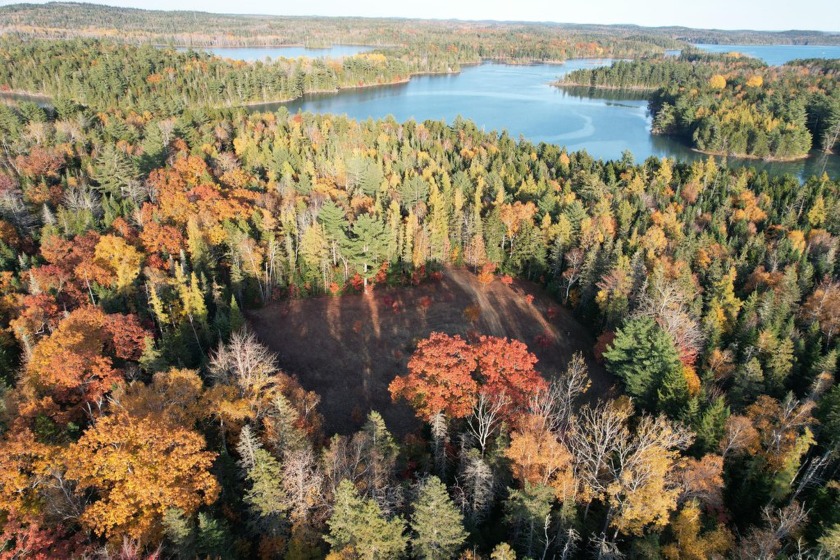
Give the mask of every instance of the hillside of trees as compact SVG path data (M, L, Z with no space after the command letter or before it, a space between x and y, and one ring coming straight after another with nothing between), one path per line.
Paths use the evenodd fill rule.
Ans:
M770 67L758 60L731 55L715 55L688 49L678 57L650 58L631 61L617 61L609 67L578 70L570 73L557 85L564 86L651 91L650 109L654 117L652 133L674 135L698 150L716 154L765 159L792 159L806 156L813 146L828 152L834 151L840 137L840 88L838 84L838 61L816 59L794 61L782 67Z
M21 100L0 109L0 558L207 558L360 559L715 558L840 557L840 386L835 385L840 338L840 182L825 175L804 180L718 166L713 159L689 164L664 159L599 161L586 154L482 131L472 122L357 120L327 115L250 112L225 105L240 77L302 75L312 85L313 68L294 61L240 66L204 55L94 40L21 42L6 37L0 47L0 84L54 95L54 109ZM619 395L582 398L589 382L584 355L570 356L566 368L542 377L527 343L469 331L459 335L433 333L407 347L408 365L389 382L391 397L413 408L423 428L398 439L375 410L366 410L342 435L325 431L317 401L247 327L246 311L282 299L341 296L434 281L444 266L466 267L484 284L522 278L538 283L598 338L592 352L618 382ZM808 61L773 70L742 61L743 72L758 72L768 101L785 92L769 85L794 71L820 92L833 69ZM722 90L751 96L734 69ZM666 75L629 66L638 84ZM681 58L670 72L699 80ZM331 79L358 77L342 65Z
M258 16L216 14L197 12L169 12L131 9L76 3L20 4L0 7L0 35L7 34L25 38L104 38L135 43L191 47L223 47L301 45L321 47L337 44L367 45L397 49L401 53L422 53L429 56L447 56L457 63L487 59L500 59L524 61L561 61L568 58L609 56L624 57L660 53L665 49L678 48L683 44L653 29L633 27L593 26L566 26L555 24L447 21L394 19Z

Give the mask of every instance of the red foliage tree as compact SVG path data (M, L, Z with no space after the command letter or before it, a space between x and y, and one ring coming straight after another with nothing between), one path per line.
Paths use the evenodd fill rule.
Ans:
M531 396L546 387L546 383L534 369L537 359L522 342L489 336L481 336L473 346L457 335L451 336L441 333L432 333L429 338L420 342L408 365L409 375L395 378L389 388L394 399L404 398L412 404L419 415L428 421L442 411L448 418L463 418L472 413L479 391L484 390L492 394L506 394L510 401L505 412L509 415L526 407Z
M405 398L412 404L419 415L428 420L438 413L443 412L448 418L461 418L471 414L478 392L478 384L472 375L477 366L475 350L458 335L452 336L441 333L432 333L430 337L420 342L408 365L409 375L395 378L389 387L393 399Z
M81 557L85 553L82 534L69 535L66 529L60 526L53 528L45 526L38 519L25 519L14 512L8 515L0 535L0 560L16 560L22 558L33 560L44 560Z
M487 336L482 336L477 347L477 355L480 378L485 389L491 394L505 394L510 400L509 409L518 410L526 408L530 397L535 393L546 388L546 382L534 368L538 358L527 349L525 344L517 340Z

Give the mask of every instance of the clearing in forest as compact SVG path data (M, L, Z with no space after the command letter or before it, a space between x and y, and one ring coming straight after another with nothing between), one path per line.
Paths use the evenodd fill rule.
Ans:
M586 357L592 381L591 396L603 396L612 390L612 380L592 357L593 339L571 314L533 283L516 280L509 286L496 279L488 286L481 285L475 275L464 269L446 268L442 280L410 288L376 288L371 294L286 300L249 313L250 324L264 343L278 355L281 368L298 378L303 387L322 396L319 408L325 419L327 433L349 433L360 427L369 410L379 411L394 434L404 435L420 425L408 404L392 404L387 386L395 376L406 374L408 361L417 342L435 331L465 336L486 335L504 336L524 342L539 359L537 369L544 375L563 370L574 352L582 351Z

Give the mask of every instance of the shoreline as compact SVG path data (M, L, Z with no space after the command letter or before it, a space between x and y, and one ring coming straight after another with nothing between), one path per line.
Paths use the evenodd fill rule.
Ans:
M696 153L718 157L760 161L771 163L789 163L806 160L813 157L809 152L803 155L790 157L763 157L747 154L737 154L705 150L694 147L690 147L690 150Z
M554 82L552 85L559 88L581 88L598 90L615 91L653 92L659 88L642 86L621 86L599 85L585 84L570 82Z
M240 105L228 104L224 107L232 107L241 106L247 109L254 108L261 106L289 103L302 99L307 96L312 95L335 95L340 93L345 90L352 90L367 89L379 87L387 87L408 84L413 77L432 76L440 76L457 75L461 73L459 69L458 71L448 71L432 72L434 71L412 73L407 77L387 82L366 84L339 86L333 89L316 90L306 92L299 96L280 100L264 101L247 102ZM474 65L479 65L482 63L477 63Z
M423 76L437 76L456 75L461 73L460 69L456 71L424 72L411 73L408 77L394 80L389 82L340 86L333 89L310 91L296 97L276 100L243 102L239 103L228 102L221 105L209 106L210 109L225 109L241 107L247 110L257 110L261 107L290 103L302 99L308 95L335 95L344 90L353 90L404 85L409 83L412 78ZM717 157L757 161L772 163L790 163L808 160L814 157L811 153L790 157L763 157L747 154L738 154L706 150L687 145L688 149L695 153ZM52 97L44 94L20 90L0 91L0 101L25 101L40 102L51 105ZM642 87L591 86L561 82L556 82L550 85L560 88L579 88L618 91L654 91ZM482 62L460 64L462 66L479 66L484 63L484 58ZM657 135L651 132L651 136Z
M10 98L14 96L27 97L33 98L42 99L46 101L51 101L52 97L46 94L36 92L32 92L23 90L4 90L0 92L0 97L8 97Z

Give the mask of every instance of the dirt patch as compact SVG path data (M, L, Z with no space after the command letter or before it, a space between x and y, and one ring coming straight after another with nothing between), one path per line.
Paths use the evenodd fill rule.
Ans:
M377 288L372 294L314 298L285 301L248 313L250 323L262 341L278 354L281 367L287 372L297 376L304 387L321 395L320 411L325 416L327 433L350 433L358 428L369 410L378 410L395 434L404 435L420 426L407 404L392 404L387 388L393 377L406 373L408 360L417 342L435 331L451 334L486 334L514 338L525 342L539 360L537 368L544 376L563 369L574 351L584 351L592 379L591 396L604 396L613 391L613 380L592 357L593 339L568 310L559 307L548 294L532 283L517 281L508 286L497 280L488 286L480 286L474 274L462 269L445 269L443 280L413 288Z

